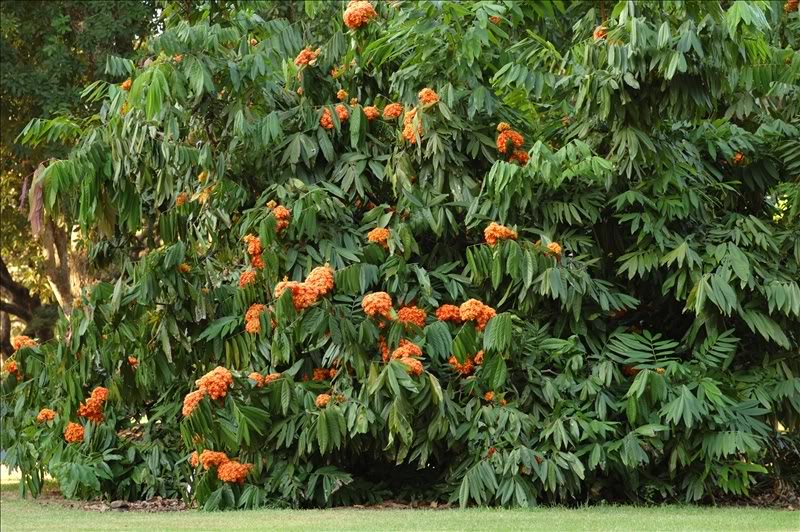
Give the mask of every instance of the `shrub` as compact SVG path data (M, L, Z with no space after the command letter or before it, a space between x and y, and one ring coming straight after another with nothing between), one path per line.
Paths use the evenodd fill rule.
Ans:
M574 500L700 500L718 492L744 494L770 464L763 459L777 430L797 430L800 390L798 349L800 233L797 221L800 145L797 132L799 55L791 35L799 17L764 3L619 3L607 17L586 4L418 2L305 3L307 13L286 21L278 4L242 5L190 21L174 6L164 10L166 30L147 43L152 59L144 68L111 60L108 75L133 79L129 90L98 81L84 95L101 108L68 159L51 162L36 179L47 215L80 225L94 260L117 278L87 287L80 306L62 320L57 340L16 352L17 375L4 380L4 448L35 494L47 470L69 495L123 497L184 494L208 509L264 505L323 506L398 497L508 506ZM109 393L93 421L78 417L78 406L100 385ZM78 421L85 429L82 441L64 442L64 427ZM53 421L35 422L42 407L57 410ZM47 133L32 125L21 136L30 141Z

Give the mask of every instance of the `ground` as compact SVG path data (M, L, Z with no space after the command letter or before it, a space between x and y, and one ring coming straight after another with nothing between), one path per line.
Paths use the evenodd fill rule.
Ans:
M465 510L379 510L345 509L321 510L268 510L206 513L195 511L153 513L108 511L103 513L63 507L64 503L51 497L38 500L20 500L15 482L5 482L0 491L0 527L1 531L34 530L144 530L150 532L158 530L314 530L362 530L366 531L413 530L481 530L588 530L728 531L735 530L759 531L764 530L790 531L800 529L800 513L785 510L752 508L714 508L687 506L643 507L623 506L591 507L573 509L563 508L543 508L528 510L469 509Z

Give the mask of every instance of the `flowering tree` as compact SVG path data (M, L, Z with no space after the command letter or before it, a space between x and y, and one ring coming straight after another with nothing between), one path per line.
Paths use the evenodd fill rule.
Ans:
M760 474L779 474L775 426L797 429L800 231L797 220L800 149L797 129L799 56L791 33L798 28L796 4L785 12L768 3L590 3L529 2L395 2L305 3L303 15L281 4L244 2L184 14L179 3L164 5L165 32L147 42L151 58L141 70L121 59L108 62L116 81L91 84L83 95L103 108L68 158L50 163L40 175L45 209L69 216L92 239L94 260L120 268L118 280L87 287L80 304L61 322L57 340L19 348L3 384L8 463L22 468L26 486L36 493L48 471L69 496L188 496L207 509L277 504L314 506L378 500L384 496L521 506L576 497L702 499L716 490L744 494ZM31 141L46 133L43 123L32 123L22 135Z

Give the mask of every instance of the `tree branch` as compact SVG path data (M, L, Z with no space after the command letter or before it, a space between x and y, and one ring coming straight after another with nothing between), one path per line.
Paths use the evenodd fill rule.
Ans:
M31 311L40 304L38 299L32 296L27 288L13 280L3 258L0 255L0 287L7 291L14 303L18 306L27 309L28 316L30 316ZM22 317L22 314L14 314Z
M0 300L0 311L6 312L13 315L17 316L23 320L27 321L31 320L32 316L32 312L29 310L21 306L14 303Z

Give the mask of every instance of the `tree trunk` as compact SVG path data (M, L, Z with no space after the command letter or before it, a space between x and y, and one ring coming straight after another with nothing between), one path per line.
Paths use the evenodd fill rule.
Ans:
M0 310L0 352L7 357L13 353L13 348L10 341L11 323L10 315L6 312Z
M43 185L39 177L46 167L43 161L35 172L29 198L29 219L33 236L41 238L45 270L49 285L58 303L65 315L71 314L75 298L80 296L81 287L89 281L86 255L78 249L79 232L71 226L63 227L43 211Z
M74 249L75 235L68 235L66 230L49 218L43 225L42 242L45 260L44 264L49 284L60 306L65 314L70 315L74 300L79 297L82 285L87 279L87 262L84 254Z

